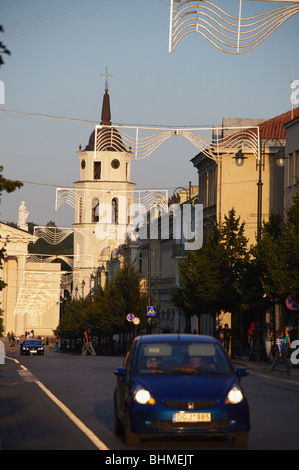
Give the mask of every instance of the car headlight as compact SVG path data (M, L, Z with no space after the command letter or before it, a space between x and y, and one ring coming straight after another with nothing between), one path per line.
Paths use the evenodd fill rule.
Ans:
M134 394L134 398L137 403L142 404L155 404L155 400L151 395L148 390L142 388L138 388L140 389L135 390Z
M243 399L243 394L240 388L236 386L234 386L229 392L225 400L225 403L228 404L236 404L240 403Z

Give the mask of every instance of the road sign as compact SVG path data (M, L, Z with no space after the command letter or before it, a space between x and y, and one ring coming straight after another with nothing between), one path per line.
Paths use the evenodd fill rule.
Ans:
M286 300L286 305L288 309L293 310L299 310L299 302L292 297L293 296L288 296Z
M133 322L133 321L135 318L134 314L130 313L129 313L126 318L127 318L127 321L132 322Z
M133 320L134 325L136 325L136 326L140 323L140 319L137 317L136 316Z
M148 306L147 309L147 316L156 316L157 312L156 306Z

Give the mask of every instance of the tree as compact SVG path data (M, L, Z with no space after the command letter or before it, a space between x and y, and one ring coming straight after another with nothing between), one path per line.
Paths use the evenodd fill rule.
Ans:
M126 318L129 313L133 313L136 317L140 318L140 328L145 327L146 323L146 309L147 301L146 294L141 291L141 278L140 274L136 268L134 263L126 260L123 266L116 274L115 278L108 283L103 290L101 287L96 294L91 308L94 313L94 318L97 318L98 326L102 333L109 333L125 331L128 325Z
M286 219L284 222L280 216L274 214L270 217L269 222L265 223L262 230L261 238L256 245L251 251L258 269L258 276L266 295L272 300L280 303L284 302L288 295L292 295L296 298L299 298L299 187L291 205L286 212Z
M0 165L0 197L1 199L2 192L5 191L8 193L15 191L15 189L20 188L24 185L23 184L21 181L15 180L11 180L7 179L2 176L3 168L4 167Z
M299 187L298 185L296 193L293 199L293 205L287 209L287 218L285 226L285 238L284 236L285 245L284 247L285 251L287 278L286 290L289 289L289 294L293 295L297 299L299 299Z
M259 239L256 245L252 247L251 252L253 257L252 264L256 266L257 277L255 281L259 281L266 296L274 302L274 299L282 301L284 294L284 288L281 287L286 283L283 279L286 273L285 268L285 260L283 244L284 244L283 240L284 224L282 218L276 214L272 214L267 222L263 224L260 241Z
M146 324L146 309L147 301L146 294L141 291L140 283L141 279L140 275L133 263L126 261L123 266L117 273L114 279L107 283L104 289L100 286L93 297L89 296L78 300L74 299L67 303L64 313L55 332L58 336L69 339L82 337L85 329L89 327L95 335L102 336L125 331L128 325L126 318L128 313L132 313L141 320L139 327L143 328Z
M73 255L73 245L74 235L75 234L71 233L59 243L55 244L52 244L41 237L36 240L35 243L29 243L28 248L28 253L33 253L53 255ZM55 235L61 231L52 220L46 223L46 226L50 232L51 230ZM34 225L37 225L29 221L28 226L29 232L33 234L34 232ZM61 262L58 258L57 262ZM65 271L68 268L65 266Z
M8 55L12 54L10 52L2 42L1 40L0 42L0 67L4 64L3 57L2 59L2 54L6 54ZM0 25L0 32L4 32L4 30L3 26Z
M180 308L188 315L192 313L199 315L205 313L218 314L222 311L237 312L240 307L243 293L242 284L249 258L247 246L248 241L244 234L245 223L240 223L240 218L236 218L234 208L224 218L223 224L213 222L209 233L205 239L201 249L189 252L178 264L178 271L180 278L180 286L172 289L172 299L175 305Z

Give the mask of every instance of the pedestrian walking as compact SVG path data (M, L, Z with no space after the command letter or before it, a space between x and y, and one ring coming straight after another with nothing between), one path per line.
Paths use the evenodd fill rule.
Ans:
M220 324L217 331L217 338L221 343L223 346L224 335L223 328Z
M264 339L266 352L267 356L267 360L269 360L271 352L272 347L273 335L271 329L270 323L267 323L266 326L264 334Z
M272 373L278 364L280 360L281 359L282 359L285 365L287 370L287 374L290 375L291 371L290 370L290 365L286 355L286 345L285 341L284 332L285 331L281 330L277 331L276 346L276 354L273 362L271 366L270 371Z
M255 324L256 323L252 322L250 328L248 330L248 345L250 350L252 350L253 340L253 332Z
M227 324L225 324L223 331L224 336L223 341L224 339L224 347L227 352L228 353L229 353L229 349L231 336L231 331Z
M284 330L284 334L286 347L286 356L289 357L289 352L291 345L290 337L289 333L289 329L287 325Z
M88 353L86 352L90 352L91 355L95 357L96 353L93 347L92 342L91 330L89 329L88 329L84 331L83 345L81 355L85 355L84 356Z
M11 334L10 341L11 351L14 352L15 352L15 338L12 332Z

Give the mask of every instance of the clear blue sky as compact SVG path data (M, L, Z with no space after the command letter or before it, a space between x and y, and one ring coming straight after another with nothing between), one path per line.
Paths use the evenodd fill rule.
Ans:
M21 0L1 0L1 23L6 31L0 37L12 55L4 57L5 64L0 70L0 79L5 83L5 103L0 108L10 110L94 121L100 121L101 106L105 85L105 68L110 73L109 86L112 122L126 124L178 126L210 126L221 123L223 117L271 118L291 109L290 86L293 70L295 79L299 79L298 49L299 43L299 14L294 16L280 27L264 42L250 53L238 56L222 53L199 35L191 34L184 38L173 53L168 53L169 15L169 0ZM86 145L93 128L93 124L33 116L21 117L0 111L0 153L5 177L25 181L24 187L9 195L3 193L0 208L0 220L17 222L19 205L23 199L30 213L27 220L43 226L51 219L59 226L70 226L73 221L73 210L66 205L55 213L55 186L72 187L79 177L78 147ZM196 148L183 139L165 143L155 153L143 160L132 163L132 180L138 188L169 189L170 195L177 186L188 186L189 180L197 185L197 173L190 160L197 152ZM249 12L267 11L282 4L274 2L250 2L243 0L244 17ZM239 0L217 0L217 4L232 14L238 14Z

